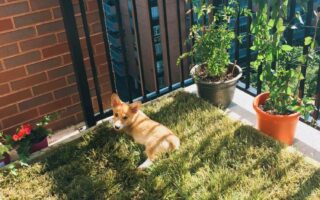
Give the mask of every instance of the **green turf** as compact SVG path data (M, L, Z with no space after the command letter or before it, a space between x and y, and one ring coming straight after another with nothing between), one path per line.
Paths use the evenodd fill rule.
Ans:
M41 162L33 164L29 167L18 170L19 176L7 175L0 175L0 195L5 199L117 199L305 199L303 198L314 199L320 198L320 168L309 163L296 153L291 153L277 143L263 136L253 128L230 120L221 111L192 95L179 92L170 95L144 106L144 111L152 118L171 128L181 139L181 147L179 151L169 155L165 155L150 169L144 172L140 172L135 169L146 158L143 154L143 147L133 143L129 137L115 132L111 129L109 124L104 124L94 129L95 134L89 132L81 142L60 149Z

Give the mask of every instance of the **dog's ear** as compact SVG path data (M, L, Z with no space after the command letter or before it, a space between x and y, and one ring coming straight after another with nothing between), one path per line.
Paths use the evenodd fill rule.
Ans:
M139 108L140 110L141 102L139 101L132 103L129 105L130 109L131 112L134 113L138 112Z
M111 107L116 107L122 104L122 102L119 97L116 93L113 93L111 96Z

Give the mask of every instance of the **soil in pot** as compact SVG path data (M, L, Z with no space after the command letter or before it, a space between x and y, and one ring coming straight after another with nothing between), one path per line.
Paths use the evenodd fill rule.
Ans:
M208 75L207 68L205 64L202 65L201 64L197 70L195 70L195 75L202 81L210 83L227 82L225 81L231 80L236 77L239 73L239 72L235 64L230 64L227 71L222 77L218 76L213 76L215 77L209 76Z
M257 114L257 129L264 133L281 142L290 145L293 143L297 124L298 123L300 114L298 113L294 113L286 115L283 115L271 114L270 111L267 112L262 109L261 110L261 105L264 105L269 96L269 93L263 93L254 98L253 107L255 110Z

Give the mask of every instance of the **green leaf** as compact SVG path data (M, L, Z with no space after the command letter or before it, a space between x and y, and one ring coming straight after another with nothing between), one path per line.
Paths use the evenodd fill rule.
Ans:
M285 51L289 51L294 50L292 49L294 48L289 45L283 45L282 44L281 49Z
M280 33L284 31L285 29L285 25L284 27L282 18L280 18L276 26L278 34L279 33Z
M290 87L288 87L286 93L289 95L291 95L292 91Z
M273 28L275 21L274 19L270 19L268 23L268 27Z
M304 41L304 45L308 46L309 45L310 45L312 41L312 37L309 36L305 38Z

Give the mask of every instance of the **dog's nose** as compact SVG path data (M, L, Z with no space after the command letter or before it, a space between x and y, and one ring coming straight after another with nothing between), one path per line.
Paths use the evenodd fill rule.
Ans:
M115 129L119 130L120 128L120 126L116 126L118 125L114 126L115 128Z

